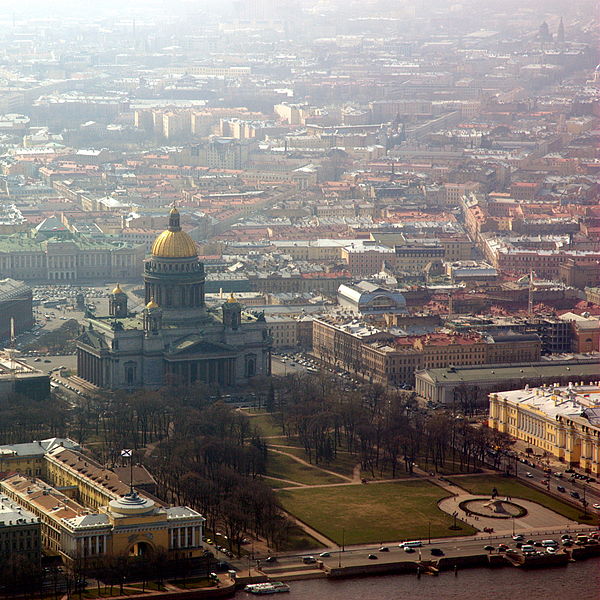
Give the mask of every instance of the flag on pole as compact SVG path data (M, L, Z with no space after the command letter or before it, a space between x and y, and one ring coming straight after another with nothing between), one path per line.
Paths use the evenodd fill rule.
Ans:
M132 452L134 452L130 449L123 449L121 452L121 456L131 458L132 456Z

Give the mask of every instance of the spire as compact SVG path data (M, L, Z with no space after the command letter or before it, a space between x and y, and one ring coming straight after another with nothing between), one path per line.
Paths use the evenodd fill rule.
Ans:
M558 26L557 37L557 41L559 44L563 44L565 40L565 33L564 28L563 19L561 16L560 21Z

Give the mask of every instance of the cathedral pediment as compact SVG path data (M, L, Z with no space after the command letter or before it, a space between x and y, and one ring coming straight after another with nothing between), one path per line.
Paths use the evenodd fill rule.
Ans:
M180 339L170 345L166 357L175 357L180 358L187 355L197 355L201 354L214 355L216 354L229 355L236 353L238 349L232 346L223 343L205 340L202 336L193 334Z
M99 350L105 349L109 348L104 338L104 336L91 329L86 329L84 333L77 338L77 342L90 346Z

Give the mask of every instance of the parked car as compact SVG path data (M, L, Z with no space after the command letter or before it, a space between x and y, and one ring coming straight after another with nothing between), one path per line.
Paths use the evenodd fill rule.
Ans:
M579 493L576 491L571 491L570 493L571 497L576 498L574 499L579 499L580 497Z
M567 491L566 490L564 486L559 486L561 485L557 486L557 489L558 491L563 493Z

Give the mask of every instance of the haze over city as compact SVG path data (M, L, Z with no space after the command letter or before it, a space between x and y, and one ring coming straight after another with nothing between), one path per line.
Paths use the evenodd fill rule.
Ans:
M447 0L107 0L100 2L23 0L0 13L0 598L212 598L285 593L292 599L378 600L418 594L440 598L597 598L600 548L600 72L597 2Z

